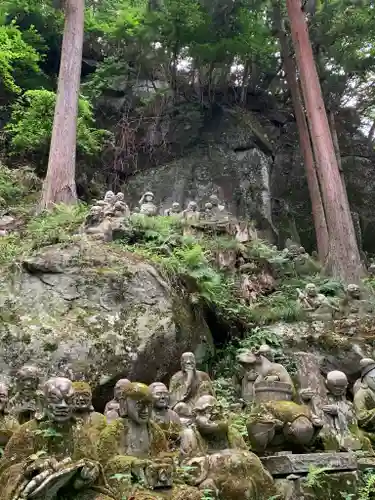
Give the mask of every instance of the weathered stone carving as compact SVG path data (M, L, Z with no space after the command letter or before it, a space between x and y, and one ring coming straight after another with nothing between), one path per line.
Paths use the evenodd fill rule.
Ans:
M346 397L346 393L348 385L348 381L345 373L336 370L328 373L326 378L327 398L328 404L324 405L322 409L325 414L329 424L334 433L338 443L338 449L342 451L357 450L363 448L363 439L360 439L360 434L358 428L358 424L353 405Z
M254 354L250 351L247 350L242 352L237 355L237 359L241 367L240 379L241 385L241 398L248 404L252 403L254 399L254 383L258 376L258 372L255 370L254 363Z
M38 368L32 365L25 365L17 372L16 379L16 393L10 400L9 405L10 413L15 416L20 424L22 424L34 418L39 418L42 413L42 394L39 390L39 372Z
M131 490L131 475L133 475L147 487L152 489L170 487L172 483L172 476L173 468L170 460L166 459L157 460L160 453L168 451L167 441L161 428L150 419L152 408L152 395L150 390L146 385L134 382L129 384L124 384L119 388L120 418L112 422L102 431L98 447L99 455L104 466L104 470L110 484L120 498ZM117 481L113 478L115 474L129 475L129 481Z
M156 205L154 203L154 195L152 192L148 191L149 192L144 193L141 198L139 202L140 208L140 214L148 216L156 216L158 213L158 209Z
M12 416L8 412L7 408L9 400L8 393L8 387L4 383L0 383L0 447L4 448L7 443L12 435L19 427L18 421Z
M227 420L223 417L221 409L214 397L206 395L199 398L194 405L195 424L183 431L181 438L181 454L184 459L183 465L191 467L190 484L197 486L202 490L209 490L220 498L257 498L267 500L274 492L274 485L271 477L262 466L260 460L253 453L246 451L247 447L243 439L229 424Z
M203 217L207 220L211 220L214 216L212 203L208 202L206 204L205 202Z
M180 203L176 202L173 202L171 208L165 209L164 214L166 216L178 216L182 215L182 212L180 207Z
M288 372L284 366L278 363L272 361L271 349L267 345L262 345L260 349L253 353L255 370L259 373L257 380L256 378L256 383L263 381L270 382L281 382L289 385L293 388L293 383L291 378Z
M182 424L179 415L169 407L170 398L168 389L162 382L154 382L148 387L151 391L153 400L153 407L151 416L152 420L160 426L163 430L170 449L174 450L178 448L180 439L180 433L182 429Z
M342 314L346 317L358 317L364 316L372 312L373 308L371 303L367 300L363 299L361 291L359 286L355 284L349 284L346 289L346 297L342 300L340 305Z
M114 216L117 217L128 217L130 214L130 210L128 206L125 201L125 197L123 193L121 192L120 192L116 194L116 200L114 204Z
M126 379L121 379L116 382L114 389L114 398L105 405L104 414L106 418L108 423L119 418L120 414L119 413L120 404L119 399L122 392L122 387L130 383L130 380Z
M185 220L193 223L199 221L201 215L198 209L198 204L194 201L190 201L188 204L187 208L183 211L183 216Z
M194 405L198 398L204 395L214 395L214 389L210 378L208 374L196 369L196 364L195 355L190 352L182 353L181 360L181 370L172 376L170 383L169 389L171 401L171 406L177 414L189 415Z
M177 413L171 409L169 407L170 398L168 389L163 383L159 382L153 382L149 387L151 391L153 400L152 420L161 426L161 424L168 425L172 423L180 424L180 419Z
M74 396L74 416L84 424L92 435L92 438L95 442L99 437L100 432L104 429L106 422L104 415L94 411L92 404L92 392L89 383L79 381L73 382Z
M354 396L354 406L359 426L368 432L368 436L372 442L375 442L375 361L369 358L365 358L360 361L361 375L361 384L358 388Z
M2 500L8 500L69 498L69 500L81 500L86 497L95 500L108 500L115 498L107 487L97 460L96 448L85 428L74 421L72 417L74 405L74 391L71 381L65 378L52 378L45 384L44 393L44 418L39 420L31 420L21 427L13 435L6 446L1 463L0 487L2 494Z
M304 293L299 289L297 289L298 297L297 301L300 306L308 315L311 319L322 320L327 320L332 319L333 311L338 310L329 300L326 296L318 292L316 285L312 283L308 283L305 287Z
M225 206L226 205L221 204L217 195L214 194L209 197L209 202L211 203L212 207L211 211L214 217L222 217L222 218L227 216L227 212Z

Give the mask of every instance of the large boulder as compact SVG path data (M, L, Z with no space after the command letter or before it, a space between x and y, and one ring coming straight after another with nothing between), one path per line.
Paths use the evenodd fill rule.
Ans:
M196 351L199 358L212 344L209 330L199 313L180 292L176 293L153 266L142 259L118 246L113 246L79 237L76 241L67 245L57 245L46 247L31 256L24 258L18 271L9 282L4 279L0 287L0 369L4 377L11 378L22 364L32 362L39 366L44 377L54 374L68 374L88 379L97 390L96 395L110 390L115 380L124 376L147 383L157 380L165 380L179 368L179 357L185 350ZM106 399L109 394L102 394Z

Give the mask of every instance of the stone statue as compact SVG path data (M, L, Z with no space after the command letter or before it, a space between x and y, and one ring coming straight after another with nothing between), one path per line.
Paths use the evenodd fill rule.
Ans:
M354 407L358 421L358 425L365 431L369 433L368 435L372 442L375 443L375 360L368 358L364 358L360 361L361 377L361 384L358 388L354 396Z
M229 423L223 416L221 407L213 396L206 395L199 398L195 403L193 410L195 421L194 425L184 430L181 436L181 455L183 459L182 465L186 466L192 470L189 483L203 490L209 490L218 498L254 498L268 500L274 493L274 487L272 479L268 472L264 469L258 457L249 451L242 437Z
M4 383L0 383L0 447L4 448L7 443L12 435L19 427L18 421L12 416L8 414L7 406L9 401L8 392L8 387Z
M80 500L87 498L94 500L106 500L115 499L108 488L98 463L95 444L84 427L74 422L73 415L74 390L69 379L56 377L47 381L44 387L44 417L39 420L30 420L16 431L7 444L0 465L0 486L3 500L45 499L66 498L70 500Z
M169 389L171 400L171 408L179 415L181 411L185 415L190 413L194 405L198 398L204 395L215 395L212 383L208 374L196 369L196 364L195 355L190 352L184 352L181 357L181 370L172 376L170 383Z
M117 201L116 198L116 197L113 191L107 191L104 197L103 204L103 205L107 205L114 206L115 202Z
M327 320L332 319L333 313L334 310L338 310L329 300L326 296L318 292L316 285L312 283L308 283L305 287L304 293L299 289L297 289L298 295L297 301L299 305L308 315L312 319L323 320Z
M100 432L104 429L106 423L106 418L102 414L95 412L92 403L92 393L90 385L87 383L82 381L73 382L74 396L74 415L76 419L81 421L88 429L92 434L92 438L95 442L99 437Z
M182 215L182 211L181 210L180 205L178 202L174 202L173 204L172 202L172 207L165 210L164 213L165 216L178 216Z
M209 202L211 203L212 207L212 212L213 212L215 216L221 213L222 213L226 212L225 205L221 204L220 203L218 196L213 194L209 198Z
M180 439L180 433L182 429L182 424L179 416L176 412L169 408L169 392L166 386L160 382L154 382L148 387L150 388L153 400L153 407L151 416L152 420L160 426L164 432L166 438L170 449L175 450L178 448Z
M272 357L272 350L266 345L262 345L258 350L252 353L253 357L253 362L254 370L259 374L255 382L255 383L264 382L279 382L290 385L293 389L293 383L291 378L288 372L284 366L278 363L271 361ZM250 351L247 357L250 363Z
M151 192L147 192L142 195L142 196L139 202L140 208L140 214L148 216L154 216L158 215L158 211L157 207L154 203L154 194Z
M121 192L120 192L115 195L116 200L114 204L114 216L117 217L127 217L130 215L130 211L128 206L125 201L125 197L123 193Z
M255 362L253 352L246 350L237 355L237 359L241 367L240 375L241 383L241 398L248 404L253 402L254 398L254 383L258 376L258 373L255 369Z
M15 416L20 424L23 424L28 421L41 416L42 412L42 394L39 390L39 372L38 368L32 365L26 365L18 370L16 378L16 393L10 400L9 405L10 413Z
M326 377L327 398L328 404L324 405L322 409L325 414L329 425L333 432L338 443L339 451L343 451L358 450L362 448L362 441L359 437L358 423L356 417L353 405L346 397L346 393L348 385L348 381L345 373L336 370L328 373Z
M204 217L205 219L209 220L213 218L214 216L213 210L213 206L212 203L208 202L206 204L205 202Z
M200 212L199 212L197 203L194 201L190 201L188 204L187 208L183 211L183 216L186 221L195 222L199 221L200 217Z
M135 477L148 488L163 487L170 487L172 483L172 465L169 459L158 459L158 455L168 451L167 441L161 428L151 420L152 404L152 395L150 389L144 384L134 382L122 385L119 389L119 408L120 418L112 422L102 431L98 447L98 451L106 475L110 484L121 499L123 495L128 495L132 487L131 476ZM113 478L116 474L129 475L129 481L117 481Z
M163 383L159 382L154 382L148 387L150 388L153 400L152 420L160 425L163 424L168 426L169 424L174 423L180 425L180 418L177 413L169 408L169 402L170 398L168 389Z
M119 399L122 392L122 387L130 383L130 380L126 379L121 379L116 382L114 389L114 398L106 404L104 411L104 415L106 418L108 423L119 418L120 414L119 413L119 408L120 406Z
M341 302L340 306L342 312L345 317L360 317L365 315L371 313L373 309L371 303L368 301L363 299L362 296L361 291L359 286L355 284L349 284L346 289L346 296Z

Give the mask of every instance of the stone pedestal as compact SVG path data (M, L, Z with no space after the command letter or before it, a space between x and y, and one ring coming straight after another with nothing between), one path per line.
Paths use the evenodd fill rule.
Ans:
M301 454L282 453L275 455L261 458L263 465L273 476L278 493L283 500L319 500L323 499L336 500L343 500L343 498L356 498L360 485L360 473L357 459L354 453L323 453Z

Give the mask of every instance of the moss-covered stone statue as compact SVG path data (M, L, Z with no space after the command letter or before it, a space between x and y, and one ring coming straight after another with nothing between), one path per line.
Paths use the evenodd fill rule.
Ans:
M307 283L303 292L299 289L297 289L298 296L297 303L307 316L313 320L317 320L328 321L332 319L334 313L339 311L339 308L334 304L323 294L318 292L316 285L312 283Z
M98 451L107 478L111 486L119 496L129 494L134 486L132 477L150 489L172 486L173 467L171 459L159 458L168 451L168 445L162 429L150 419L152 408L152 395L148 386L138 383L131 383L121 386L119 400L120 405L119 410L120 418L108 424L101 434L98 447Z
M353 403L347 399L346 394L348 384L348 380L344 372L334 370L327 374L325 383L327 390L327 404L322 407L324 413L326 422L332 432L337 443L337 451L345 451L358 450L363 448L367 449L371 448L369 441L359 432L358 423L355 413Z
M181 445L182 467L186 467L192 471L190 475L190 484L198 487L202 490L210 490L216 497L228 500L249 499L267 500L275 494L273 480L256 455L248 451L245 442L239 433L229 425L228 421L223 416L220 406L214 397L205 395L199 398L194 405L195 424L182 432Z
M90 385L86 382L81 381L73 382L74 396L74 415L77 421L81 421L91 434L94 441L97 441L101 432L104 428L106 424L106 419L104 415L94 411L92 404L92 393Z
M19 427L18 421L13 416L9 415L7 407L9 399L8 396L8 387L4 383L0 383L0 447L3 449L13 434Z
M247 430L252 449L258 453L262 453L286 450L297 451L305 451L312 446L323 425L321 419L314 415L308 406L297 404L293 400L296 394L292 380L285 367L266 358L256 352L255 368L259 375L254 384L254 403L247 422Z
M66 500L110 500L116 498L106 484L102 470L97 460L96 447L85 427L76 422L73 416L74 404L74 391L71 381L65 378L53 378L46 382L44 389L44 416L39 420L31 420L20 427L18 431L13 434L6 447L0 465L0 488L2 500L24 500L28 499L43 500L61 499Z
M106 404L104 411L104 415L109 423L115 420L120 417L119 410L120 406L119 399L121 394L121 390L122 386L129 384L131 380L125 379L121 379L116 382L114 389L114 395L113 399Z
M370 301L363 298L360 288L357 284L349 284L346 289L346 293L343 299L340 304L341 314L345 317L360 317L365 316L373 312L373 306Z
M42 393L39 389L40 377L39 371L37 367L32 365L25 365L18 370L16 377L16 394L10 399L9 406L10 413L17 418L18 422L21 424L33 419L34 417L39 418L42 414L42 402L43 400Z
M180 434L182 427L181 421L179 415L169 407L170 398L168 389L162 382L154 382L149 387L153 400L153 405L151 419L163 429L170 449L173 450L179 446Z
M360 385L358 384L358 388L354 396L354 407L359 427L365 430L372 443L375 443L375 361L370 358L365 358L360 361L361 375Z
M184 352L181 357L181 370L172 376L170 383L169 389L172 409L178 414L182 413L185 416L191 412L196 401L203 395L210 395L214 396L215 394L212 382L208 374L204 372L197 370L195 356L192 352Z

